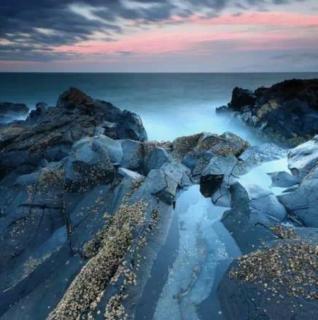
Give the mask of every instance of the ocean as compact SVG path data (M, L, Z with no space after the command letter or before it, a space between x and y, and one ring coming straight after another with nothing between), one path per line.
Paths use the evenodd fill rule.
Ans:
M0 73L0 101L19 102L27 104L31 110L37 102L47 102L51 107L55 105L59 95L70 86L77 87L93 97L108 101L119 107L136 112L141 116L147 131L150 140L171 140L179 136L191 134L203 131L217 133L222 133L226 131L231 131L238 134L247 139L252 143L256 143L255 134L237 119L230 116L215 115L215 108L229 102L233 88L237 86L249 89L255 89L261 86L268 86L281 81L294 78L318 78L318 73L246 73L242 74L236 73L184 73L180 74L168 73L151 74L147 73L30 73Z

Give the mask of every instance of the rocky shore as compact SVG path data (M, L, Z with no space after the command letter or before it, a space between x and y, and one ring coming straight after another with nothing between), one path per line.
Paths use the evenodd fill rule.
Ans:
M317 80L291 80L266 88L257 89L254 93L240 88L234 89L231 101L227 107L220 108L219 112L229 111L234 112L250 125L261 128L266 134L285 144L294 145L301 141L309 140L288 151L287 157L290 174L286 172L276 172L270 174L273 186L283 188L283 192L278 195L269 194L261 190L246 189L238 181L230 186L231 209L223 215L223 223L232 234L244 255L233 262L219 285L218 292L225 319L278 319L314 319L318 312L318 249L317 196L316 176L318 160L317 153L317 130L316 125L318 93Z
M279 142L293 146L312 138L318 131L318 79L308 80L304 80L292 79L276 84L269 88L262 87L255 90L255 92L237 87L233 90L231 102L226 106L218 108L218 112L234 112L245 122L254 127L259 128L273 139Z
M25 121L17 121L0 126L0 249L0 319L12 320L73 319L134 319L137 305L147 281L145 266L149 269L155 261L159 250L151 248L145 262L144 251L161 231L162 225L173 213L179 191L198 183L202 195L218 206L228 208L222 220L241 250L242 256L232 263L219 284L218 295L223 319L310 319L318 312L318 251L317 179L318 145L314 123L309 121L299 130L290 122L282 129L271 121L274 111L282 116L287 109L301 117L298 109L289 106L301 100L310 120L314 118L317 108L317 81L301 83L288 82L252 93L239 89L234 89L232 101L227 108L242 114L263 114L258 118L268 122L271 132L278 132L284 141L310 140L289 151L270 143L251 147L246 141L231 133L218 134L202 133L178 138L170 142L148 141L146 132L138 115L118 108L107 102L94 99L74 87L61 94L55 107L38 104ZM287 156L290 172L271 172L272 183L283 190L278 194L254 186L247 187L241 178L257 166ZM274 103L279 95L282 105L274 108L262 106ZM264 110L255 113L254 108Z

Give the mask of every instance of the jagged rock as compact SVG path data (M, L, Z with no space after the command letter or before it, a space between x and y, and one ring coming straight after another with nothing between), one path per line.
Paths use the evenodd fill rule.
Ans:
M229 185L232 178L233 172L236 166L238 161L235 156L217 156L212 158L206 168L202 172L200 180L200 190L202 194L206 197L211 197L219 188L224 180L225 178L228 185Z
M201 174L204 169L215 155L211 152L207 151L203 151L201 152L190 152L182 159L182 163L191 170L192 174L192 175L195 179L199 178L200 179Z
M212 203L216 205L217 206L229 208L231 205L231 198L230 185L227 183L226 183L223 181L219 188L213 193L211 197Z
M221 135L207 134L202 137L198 142L195 151L209 151L217 155L226 156L231 155L238 156L249 146L247 142L233 133L226 132Z
M318 79L304 80L292 79L276 84L269 88L260 88L255 91L254 94L242 89L235 88L233 92L232 100L229 104L229 108L239 112L243 120L252 126L260 128L266 133L277 140L290 145L296 145L312 137L318 133Z
M189 172L188 169L180 164L172 163L166 163L159 169L152 169L147 176L142 186L139 191L141 193L146 193L154 195L158 197L162 201L168 204L173 204L175 201L176 193L178 188L184 186L189 185L190 181L188 177Z
M164 164L161 168L164 172L167 175L175 179L178 184L178 187L186 187L191 185L192 183L190 179L190 170L179 162L171 161L173 162L168 162Z
M4 175L14 169L18 169L23 173L34 170L44 159L50 161L58 161L68 155L74 142L75 142L86 136L94 136L97 131L103 131L114 139L130 139L143 141L147 138L145 130L139 117L128 111L122 111L111 104L103 101L94 100L78 90L71 89L60 96L57 108L49 108L43 111L36 119L30 119L24 122L16 123L6 126L0 128L0 175ZM106 124L113 123L113 129L111 133L105 130L110 126Z
M318 151L317 136L307 142L289 151L288 156L288 165L294 176L290 180L295 180L299 185L290 190L286 190L286 192L279 196L279 199L289 212L289 213L297 218L308 227L318 227L318 216L316 210L318 203L317 197L318 183L317 185L318 177Z
M155 147L146 158L145 161L145 172L147 173L151 171L153 169L158 169L162 167L165 163L172 161L172 158L165 149L160 147Z
M229 113L230 111L229 107L226 105L222 106L216 108L216 113L221 114Z
M123 150L121 141L112 139L104 135L97 135L90 139L92 141L93 145L96 150L100 149L103 150L107 150L109 156L111 161L113 163L117 165L121 163L122 163L123 155ZM127 152L126 149L125 152Z
M255 104L256 98L254 94L250 90L242 89L237 87L233 90L232 94L232 98L229 106L235 110L240 110L242 107L247 106L251 106Z

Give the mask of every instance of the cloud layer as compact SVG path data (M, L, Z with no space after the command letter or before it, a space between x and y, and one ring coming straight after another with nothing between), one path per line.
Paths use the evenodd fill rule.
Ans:
M185 72L192 56L194 65L198 56L203 56L207 59L223 52L231 56L228 51L230 46L237 52L247 52L270 51L274 60L283 55L285 50L292 49L288 56L296 56L303 45L303 53L315 63L317 58L313 51L317 50L318 11L313 0L159 0L84 0L80 1L62 0L0 0L0 69L9 71L16 61L16 70L36 69L40 63L46 63L46 67L59 70L69 61L77 66L81 63L88 68L94 63L107 71L110 64L118 63L124 65L134 64L140 69L142 61L161 61L170 66L175 62L186 60Z

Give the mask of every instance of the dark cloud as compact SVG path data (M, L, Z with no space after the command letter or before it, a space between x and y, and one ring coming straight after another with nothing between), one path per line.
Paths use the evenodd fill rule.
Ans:
M0 60L11 59L56 59L58 55L53 52L51 48L58 45L71 44L83 40L90 39L96 33L104 35L103 41L116 39L117 35L126 31L125 22L133 22L141 26L161 22L168 22L172 16L178 16L185 19L194 13L202 13L208 17L217 16L229 5L236 5L243 10L251 5L282 4L287 2L303 0L84 0L80 1L68 0L0 0Z

